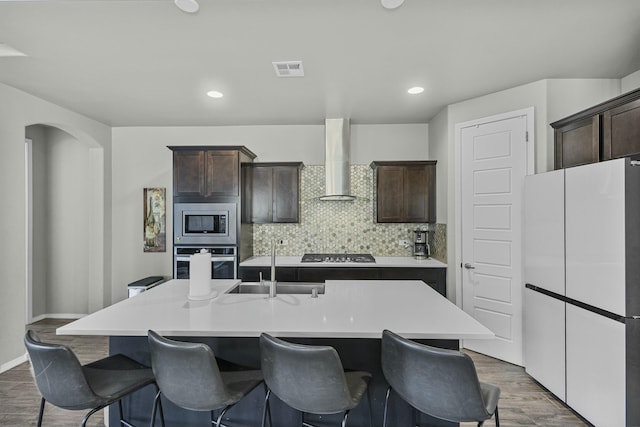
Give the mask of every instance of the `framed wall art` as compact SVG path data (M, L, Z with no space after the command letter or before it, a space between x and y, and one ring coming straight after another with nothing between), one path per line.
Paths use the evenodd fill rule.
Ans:
M143 248L144 252L166 252L166 188L145 188L143 195L144 202L143 219L143 227L144 243Z

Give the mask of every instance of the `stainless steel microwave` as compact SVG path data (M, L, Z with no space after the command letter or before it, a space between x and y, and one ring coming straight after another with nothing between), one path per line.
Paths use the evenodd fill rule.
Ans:
M175 203L174 208L174 245L214 245L223 244L237 245L236 237L237 233L236 204L230 203Z

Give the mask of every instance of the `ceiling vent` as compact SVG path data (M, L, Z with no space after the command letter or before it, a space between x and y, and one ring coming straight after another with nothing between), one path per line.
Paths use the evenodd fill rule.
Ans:
M300 77L304 76L304 71L302 61L281 61L277 62L272 62L275 72L278 77Z

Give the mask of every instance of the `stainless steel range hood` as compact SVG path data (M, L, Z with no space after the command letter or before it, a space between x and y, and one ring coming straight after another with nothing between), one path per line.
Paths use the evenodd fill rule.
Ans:
M349 119L340 118L338 119L325 119L325 195L319 198L320 200L327 201L351 201L356 198L350 194L350 128Z

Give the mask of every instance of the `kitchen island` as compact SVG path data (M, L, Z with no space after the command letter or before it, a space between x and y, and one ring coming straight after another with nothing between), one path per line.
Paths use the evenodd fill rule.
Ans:
M326 281L324 293L315 298L310 295L282 294L273 299L261 294L227 294L239 281L230 279L211 281L214 298L203 301L187 300L189 280L172 280L130 299L125 300L59 328L56 333L63 335L109 335L110 354L124 353L143 363L150 364L146 340L147 330L152 329L163 335L190 341L204 342L210 345L218 357L249 367L259 367L258 337L263 332L300 343L332 345L337 349L346 369L369 370L374 376L370 386L374 425L381 425L383 404L386 385L380 369L380 337L383 329L388 329L408 338L456 349L460 339L476 339L493 338L493 333L421 281ZM264 391L258 387L228 415L242 425L259 425ZM164 407L168 425L206 425L208 414L183 411L167 402ZM153 392L150 388L131 396L125 406L133 408L133 421L137 424L148 422ZM280 427L294 426L299 420L298 415L274 400L274 424ZM392 399L390 426L410 423L411 416L407 405L397 399ZM368 426L366 398L359 407L353 410L349 420L349 426ZM113 418L110 425L117 425Z

